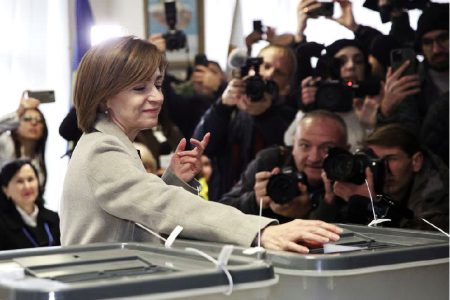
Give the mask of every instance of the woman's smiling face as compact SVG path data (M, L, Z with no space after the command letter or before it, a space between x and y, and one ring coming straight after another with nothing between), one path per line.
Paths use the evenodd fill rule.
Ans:
M39 183L37 175L34 170L29 164L23 165L11 179L7 186L3 187L3 191L7 197L11 199L16 205L26 210L30 207L34 207L35 201L37 200L39 193Z
M158 116L162 106L164 98L161 90L163 78L161 72L157 68L150 81L134 84L128 88L120 92L106 101L107 110L110 115L112 121L121 128L132 141L141 130L155 127L158 123Z

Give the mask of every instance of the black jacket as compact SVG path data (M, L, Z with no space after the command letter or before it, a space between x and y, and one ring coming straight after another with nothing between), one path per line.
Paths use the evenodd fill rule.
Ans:
M257 152L262 149L275 145L283 145L283 137L286 130L295 117L295 111L286 105L282 104L275 104L262 114L258 116L252 116L247 113L236 108L227 106L221 103L220 99L210 107L203 116L196 128L193 137L197 139L201 140L207 132L211 132L211 138L209 143L205 150L204 154L210 158L212 163L213 171L212 175L208 183L209 187L209 199L218 200L224 193L228 192L239 179L240 174L244 171L246 167L255 157Z
M57 213L39 206L39 212L37 218L37 226L34 228L26 225L16 208L8 205L7 209L3 207L0 211L0 250L9 250L25 248L32 248L37 246L32 242L35 242L39 247L52 246L60 246L60 239L59 218ZM48 242L53 239L53 244ZM47 227L49 232L47 232L46 227Z
M251 162L243 173L238 183L227 193L222 196L219 202L235 207L245 213L259 215L259 207L257 204L254 191L255 179L255 174L262 171L271 171L275 167L279 167L283 170L288 168L296 170L292 155L292 149L288 147L278 146L265 149L258 153L257 157ZM312 210L305 219L318 219L330 222L342 221L340 214L343 203L341 199L337 199L334 204L325 204L323 200L324 192L323 186L308 189L312 203ZM277 219L281 223L287 222L293 219L276 214L269 208L262 211L263 216Z

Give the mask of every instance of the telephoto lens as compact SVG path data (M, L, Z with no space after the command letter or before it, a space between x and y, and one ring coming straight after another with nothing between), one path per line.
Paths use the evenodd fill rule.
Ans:
M328 153L328 155L324 161L323 168L329 180L336 181L348 182L360 185L364 183L366 178L365 171L368 166L373 174L373 180L374 188L376 193L382 193L384 180L385 166L385 160L379 158L369 149L362 151L357 151L354 155L346 150L338 148L331 148Z
M296 197L300 195L300 191L298 187L298 183L301 182L307 185L307 175L303 172L296 172L289 170L278 174L272 175L269 180L267 187L267 193L275 203L284 204L289 202Z

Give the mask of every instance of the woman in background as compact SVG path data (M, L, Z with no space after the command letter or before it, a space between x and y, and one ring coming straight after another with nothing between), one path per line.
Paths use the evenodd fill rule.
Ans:
M48 134L48 128L43 114L38 108L39 100L32 98L22 98L19 106L16 111L0 117L0 167L10 161L21 158L25 158L30 159L38 171L39 180L42 188L44 189L47 177L47 173L45 159L45 150Z
M0 182L1 186L0 197L0 250L6 250L60 245L59 219L58 214L45 208L39 185L38 172L30 160L15 160L6 164L2 169L0 173Z

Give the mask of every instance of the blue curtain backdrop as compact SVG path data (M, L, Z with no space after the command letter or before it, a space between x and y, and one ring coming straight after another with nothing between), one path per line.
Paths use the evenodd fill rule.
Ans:
M83 56L90 47L91 43L90 34L91 28L94 24L94 21L90 5L88 0L76 0L76 8L75 10L76 14L75 19L76 23L75 25L76 29L75 42L74 55L72 65L72 69L75 71L77 67Z

